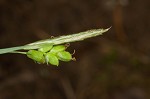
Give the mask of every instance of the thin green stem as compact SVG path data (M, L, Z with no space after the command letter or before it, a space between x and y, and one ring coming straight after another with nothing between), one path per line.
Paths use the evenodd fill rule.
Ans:
M22 54L26 54L26 52L14 51L9 53L17 53Z

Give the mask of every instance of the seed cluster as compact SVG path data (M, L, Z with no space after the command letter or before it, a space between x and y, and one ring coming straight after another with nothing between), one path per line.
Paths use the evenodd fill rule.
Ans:
M45 45L43 46L37 50L30 50L26 53L27 57L31 58L33 60L38 63L43 64L45 63L57 66L59 65L59 61L62 61L67 62L72 60L73 59L71 54L67 51L65 51L67 47L64 45L55 45L57 46L49 45Z

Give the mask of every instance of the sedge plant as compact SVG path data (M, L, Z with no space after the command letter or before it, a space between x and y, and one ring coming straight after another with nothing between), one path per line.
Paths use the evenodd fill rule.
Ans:
M24 54L29 58L36 62L37 63L42 64L47 63L45 64L50 64L56 66L60 65L59 64L59 61L70 62L68 61L74 60L71 53L67 51L66 50L68 46L66 46L66 43L76 42L77 41L81 41L85 39L101 35L109 30L111 28L106 28L108 29L95 29L82 32L68 35L56 37L48 39L38 41L21 46L6 48L0 49L0 54L13 53Z

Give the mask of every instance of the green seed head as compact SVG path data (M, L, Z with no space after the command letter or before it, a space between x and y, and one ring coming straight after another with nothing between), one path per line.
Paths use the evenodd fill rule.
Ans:
M61 51L63 51L67 48L63 45L57 45L53 47L50 52L55 54Z
M44 55L43 52L34 50L30 50L25 54L27 54L27 58L28 57L35 61L39 63L45 63Z
M56 45L56 46L45 44L47 45L42 45L41 48L40 48L37 50L30 50L26 53L28 57L39 63L45 63L57 66L59 65L59 60L67 62L73 59L71 54L69 52L65 51L66 47L65 45Z
M58 52L57 55L58 59L62 61L68 62L68 61L72 60L72 56L69 52L65 51L60 51L62 52Z
M45 56L46 63L48 64L48 63L52 65L58 66L59 65L59 61L55 54L48 52L50 53L46 53Z

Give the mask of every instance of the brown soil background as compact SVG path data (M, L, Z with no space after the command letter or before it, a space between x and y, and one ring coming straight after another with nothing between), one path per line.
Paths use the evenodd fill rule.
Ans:
M75 63L74 61L67 63L61 62L59 67L35 64L34 62L23 55L15 54L8 54L0 55L0 99L150 99L150 32L150 0L0 0L0 48L16 46L22 45L43 39L49 38L52 36L57 36L71 34L91 29L112 27L109 31L102 36L97 37L85 40L86 41L72 43L68 50L72 53L75 48L76 52L74 56L78 59Z

